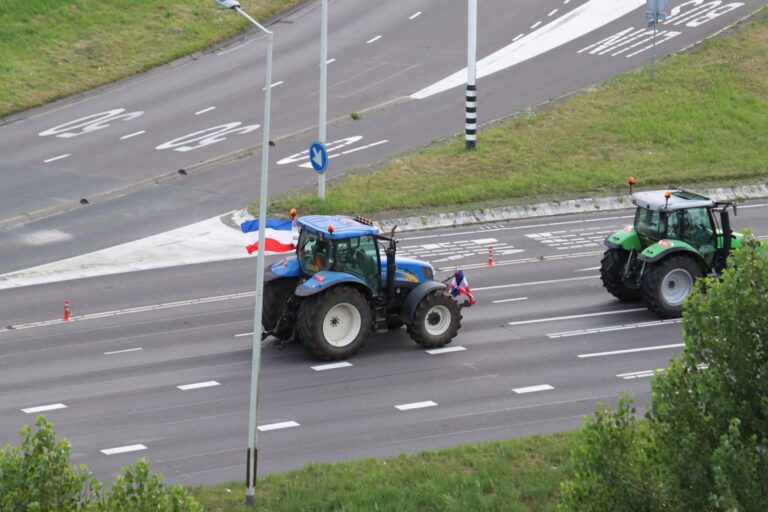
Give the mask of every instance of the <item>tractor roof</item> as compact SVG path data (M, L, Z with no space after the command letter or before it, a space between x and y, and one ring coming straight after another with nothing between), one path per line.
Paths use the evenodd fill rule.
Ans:
M330 238L329 225L333 225L333 231L332 238L337 239L341 239L352 238L365 235L373 235L379 233L379 229L372 225L372 222L366 219L344 215L312 215L299 218L298 221L302 228L321 233Z
M671 195L668 201L665 196L666 190L638 192L632 194L632 202L636 205L640 207L652 210L663 210L667 211L703 207L712 207L716 204L712 199L694 192L679 189L677 190L670 190Z

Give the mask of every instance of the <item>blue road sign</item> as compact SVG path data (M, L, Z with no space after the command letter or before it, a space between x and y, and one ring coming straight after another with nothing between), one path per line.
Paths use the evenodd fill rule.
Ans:
M328 154L325 145L319 142L314 142L310 147L310 161L313 168L317 173L322 174L327 169L328 163Z

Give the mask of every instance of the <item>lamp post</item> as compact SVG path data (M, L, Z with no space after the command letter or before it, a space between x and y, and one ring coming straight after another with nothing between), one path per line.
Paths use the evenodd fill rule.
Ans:
M257 269L254 312L254 323L253 344L248 436L248 446L246 456L246 504L253 506L257 470L258 453L256 420L257 416L259 375L261 352L262 315L263 293L265 266L265 252L264 247L266 218L268 171L268 162L272 73L273 34L242 10L240 3L235 0L215 0L221 7L234 10L248 20L266 35L267 39L266 81L265 90L260 188L259 211L259 226L257 260Z
M477 100L476 77L476 58L477 36L477 4L478 0L468 0L468 58L467 75L466 98L465 141L465 146L467 150L475 149L476 145L477 121Z
M320 70L319 127L319 142L325 146L326 140L327 108L327 56L328 34L328 0L322 0L321 5L321 33L320 56ZM325 171L318 174L318 198L325 201Z

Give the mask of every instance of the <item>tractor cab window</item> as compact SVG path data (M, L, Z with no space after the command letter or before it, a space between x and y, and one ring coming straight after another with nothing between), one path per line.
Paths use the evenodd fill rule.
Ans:
M332 264L331 253L331 243L320 234L311 232L306 230L302 230L298 244L298 257L302 271L307 274L313 274L322 270L328 270Z
M338 240L336 244L336 265L334 269L341 272L347 272L362 278L370 287L374 294L378 292L380 284L380 268L378 248L375 240L372 235L367 235L346 239Z
M681 239L688 243L701 253L703 257L711 263L710 259L714 256L715 249L715 237L714 228L708 208L692 208L684 210L683 226Z
M652 210L644 208L638 208L635 217L635 224L636 230L641 237L654 241L664 238L666 229L665 220L663 221L661 213L656 210Z

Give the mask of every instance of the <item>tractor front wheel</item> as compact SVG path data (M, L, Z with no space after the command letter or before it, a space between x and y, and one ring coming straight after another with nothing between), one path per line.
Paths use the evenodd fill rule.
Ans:
M371 308L365 296L356 289L345 286L337 286L327 291L307 298L303 303L299 311L297 330L300 338L309 351L325 360L334 360L345 359L353 355L363 346L370 334L372 322Z
M421 301L416 309L412 322L407 329L410 336L416 343L425 348L435 348L443 346L451 342L456 335L461 325L462 318L459 306L451 296L444 292L440 291L428 295Z
M622 249L607 249L601 261L600 274L602 283L606 290L621 301L626 302L637 301L641 299L642 293L639 287L634 283L624 279L625 268L629 256L628 252Z
M703 275L701 268L695 260L686 256L669 256L660 262L653 264L645 271L641 280L641 286L643 294L643 300L648 308L664 318L678 317L682 315L683 303L693 289L695 281Z

